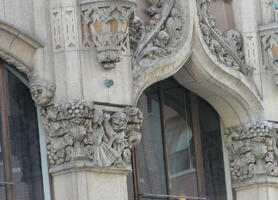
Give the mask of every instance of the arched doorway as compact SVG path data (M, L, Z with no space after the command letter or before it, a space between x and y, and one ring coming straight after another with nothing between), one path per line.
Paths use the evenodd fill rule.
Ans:
M7 200L43 200L44 198L42 175L41 164L40 147L37 116L36 108L33 102L28 88L12 73L7 70L4 66L4 62L0 61L0 111L1 115L0 122L1 125L0 132L0 199Z
M144 114L145 118L142 132L143 134L142 143L135 149L133 167L134 171L133 178L134 188L131 187L131 176L129 187L130 194L129 199L149 200L156 199L177 199L181 200L188 199L227 200L227 196L222 143L220 120L219 116L215 110L204 100L188 90L181 85L172 77L157 83L148 88L140 97L138 104Z

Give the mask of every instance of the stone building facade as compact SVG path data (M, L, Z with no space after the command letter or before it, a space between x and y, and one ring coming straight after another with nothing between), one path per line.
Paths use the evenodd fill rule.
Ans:
M1 105L0 174L0 198L7 200L39 200L94 200L163 199L276 200L278 196L278 117L277 113L278 101L278 1L274 0L23 0L0 0L0 101ZM148 184L144 173L150 175ZM182 92L181 103L176 103ZM215 152L215 157L211 159L210 152ZM155 133L162 132L162 138ZM33 102L29 101L31 93ZM161 171L166 174L163 179ZM23 172L27 167L29 172Z

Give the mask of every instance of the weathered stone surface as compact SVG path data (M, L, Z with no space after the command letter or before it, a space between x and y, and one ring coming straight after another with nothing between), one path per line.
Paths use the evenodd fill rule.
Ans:
M278 158L277 135L276 130L271 123L267 122L258 122L258 123L241 126L233 128L228 128L225 133L225 141L229 154L230 166L231 170L231 174L234 184L238 183L242 183L250 179L257 180L255 179L261 176L265 176L278 177Z
M129 165L131 157L131 149L140 142L141 138L140 128L143 118L142 114L138 108L127 107L121 112L108 112L95 108L94 104L86 101L76 101L74 102L68 102L62 105L56 105L43 108L42 113L43 124L48 134L48 138L47 147L50 170L55 171L55 168L63 169L76 161L84 160L89 161L91 167L111 167L129 169Z

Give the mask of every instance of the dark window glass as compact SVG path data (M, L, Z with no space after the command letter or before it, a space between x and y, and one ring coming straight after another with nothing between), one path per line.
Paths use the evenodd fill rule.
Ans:
M194 142L193 132L191 127L189 118L191 117L188 107L189 103L189 97L188 93L173 80L169 79L163 83L173 87L167 88L163 87L163 112L165 123L166 147L170 174L169 172L169 186L170 194L175 195L184 196L198 197L197 182L197 172L195 167Z
M38 124L37 119L36 109L30 95L29 89L23 84L12 74L9 73L8 74L9 109L10 137L12 159L12 172L14 185L13 187L15 200L32 200L43 199L43 193L40 155L39 136L37 124Z
M5 173L4 169L5 171L4 158L3 147L2 134L1 119L0 121L0 199L2 200L6 200L6 185L4 184L5 182ZM0 116L1 114L1 107L0 109Z
M0 95L1 109L5 111L1 116L1 122L2 126L0 134L0 199L11 200L44 200L42 177L40 154L39 138L37 117L37 113L28 88L18 79L13 74L9 72L0 64L0 82L1 80ZM3 170L3 166L5 166L5 170ZM1 147L5 146L5 148L1 148Z
M181 86L172 78L170 78L148 88L141 97L138 104L144 115L144 122L142 128L143 138L135 153L136 166L134 168L136 176L135 181L137 181L135 185L136 191L139 194L136 199L172 199L171 196L179 196L179 199L183 200L187 197L197 197L206 190L206 196L208 200L223 200L227 199L221 136L219 117L215 110L206 102ZM196 157L195 152L198 152L199 158ZM133 195L130 200L134 199Z
M148 93L142 95L139 103L141 109L145 116L145 118L142 131L143 131L144 135L140 144L137 148L138 152L138 162L140 174L139 181L138 179L142 193L157 194L167 194L166 180L165 171L165 165L163 148L161 123L160 114L160 109L159 98L156 92L148 91Z
M225 176L223 156L220 125L219 117L215 110L207 103L203 100L199 98L199 103L200 125L203 155L203 162L205 175L206 189L208 200L220 200L227 199L226 188Z

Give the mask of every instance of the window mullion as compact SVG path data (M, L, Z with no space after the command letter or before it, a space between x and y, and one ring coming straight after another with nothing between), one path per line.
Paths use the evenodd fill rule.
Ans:
M0 104L1 108L2 134L2 139L4 156L5 176L5 181L9 183L12 183L12 167L11 156L10 137L9 129L8 110L8 104L7 97L8 93L7 90L7 86L6 71L5 71L0 62ZM11 184L6 184L6 186L7 200L14 200L13 191L13 185Z
M198 182L199 195L203 197L207 196L206 195L205 181L204 172L203 159L202 150L201 135L200 131L199 114L198 102L198 98L195 94L191 93L191 105L192 121L194 140L195 151L196 163L197 170Z
M165 171L166 178L167 194L171 194L170 181L170 168L169 163L167 143L166 134L165 130L167 125L165 119L164 101L164 95L163 90L159 83L159 92L160 108L162 132L163 151L164 155Z

